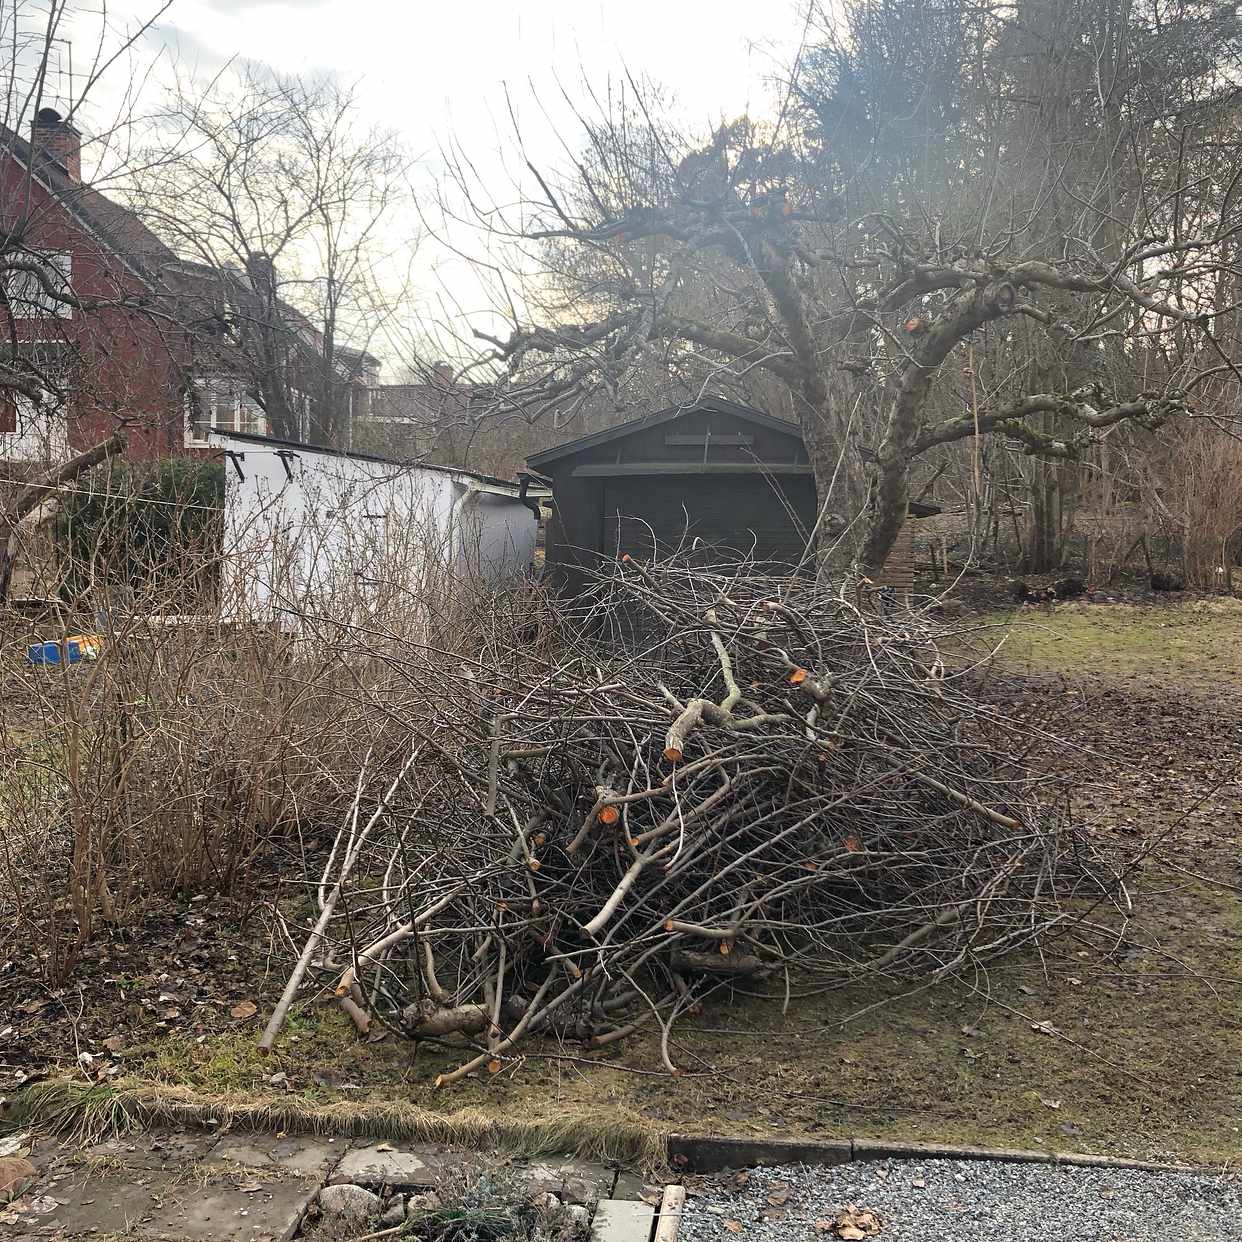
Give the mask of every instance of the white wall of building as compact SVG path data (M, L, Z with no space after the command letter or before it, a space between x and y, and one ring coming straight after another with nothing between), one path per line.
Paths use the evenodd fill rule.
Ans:
M237 454L235 461L226 457L226 568L221 607L226 617L296 622L304 616L347 618L344 614L388 603L400 608L404 597L412 604L448 572L459 578L477 574L494 583L526 572L533 561L537 524L533 511L516 497L516 490L467 473L394 463L213 433L212 446Z

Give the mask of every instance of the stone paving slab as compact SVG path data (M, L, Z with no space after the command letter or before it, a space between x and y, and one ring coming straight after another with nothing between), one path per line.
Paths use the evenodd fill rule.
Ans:
M639 1174L623 1170L616 1174L616 1181L608 1198L619 1200L639 1200L653 1194L658 1199L662 1192L662 1184L646 1181Z
M470 1160L469 1156L427 1144L392 1143L382 1142L355 1147L346 1153L331 1175L330 1184L354 1183L368 1187L389 1186L399 1189L427 1190L436 1187L447 1173L465 1167Z
M654 1208L646 1203L627 1200L603 1200L598 1205L592 1225L591 1242L649 1242L654 1218Z
M597 1201L611 1198L616 1175L615 1171L602 1165L565 1159L557 1161L543 1161L513 1165L515 1175L530 1186L532 1193L551 1192L572 1203L594 1205Z
M194 1192L177 1202L170 1202L146 1227L150 1237L160 1239L210 1240L214 1242L290 1242L296 1235L305 1213L319 1191L320 1181L307 1179L285 1179L266 1183L260 1191L244 1191L232 1186L211 1186Z
M234 1178L206 1185L177 1173L119 1169L100 1174L84 1173L51 1185L40 1185L34 1194L10 1204L8 1227L16 1238L51 1239L123 1238L167 1241L208 1239L218 1242L285 1242L293 1237L320 1184L315 1180L299 1178L274 1178L266 1182L240 1183Z
M215 1134L195 1132L157 1132L138 1136L114 1139L80 1148L74 1154L76 1162L104 1168L110 1165L120 1165L133 1169L161 1170L193 1163L205 1157L219 1140ZM48 1161L63 1154L57 1146L39 1147L32 1157L38 1165L41 1159Z
M204 1161L208 1166L223 1164L286 1172L304 1176L321 1178L345 1157L350 1147L350 1140L297 1135L231 1134L220 1137L204 1156Z
M572 1203L594 1206L597 1201L627 1197L642 1184L603 1165L563 1158L508 1162L495 1155L463 1152L431 1144L374 1142L295 1135L238 1134L162 1131L82 1147L36 1141L28 1156L42 1175L34 1187L12 1204L0 1206L0 1238L34 1242L120 1242L290 1242L324 1183L356 1183L375 1190L385 1187L417 1193L442 1186L446 1180L470 1168L502 1171L530 1192L549 1191Z

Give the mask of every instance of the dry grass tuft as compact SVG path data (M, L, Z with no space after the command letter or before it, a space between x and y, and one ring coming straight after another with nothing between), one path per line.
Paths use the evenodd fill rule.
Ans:
M568 1153L582 1159L653 1169L663 1165L666 1155L666 1137L654 1128L604 1115L565 1115L557 1119L524 1121L468 1109L446 1114L431 1112L406 1101L366 1102L344 1101L318 1106L292 1096L263 1097L198 1093L189 1088L126 1082L96 1086L62 1078L31 1085L10 1104L8 1122L89 1143L155 1124L226 1130L275 1131L436 1143L526 1157Z

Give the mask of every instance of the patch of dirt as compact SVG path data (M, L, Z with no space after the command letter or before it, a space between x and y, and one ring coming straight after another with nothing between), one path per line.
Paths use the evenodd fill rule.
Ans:
M206 897L156 908L141 922L131 927L102 929L88 944L71 980L61 987L47 984L34 957L15 954L0 962L0 993L5 997L0 1023L0 1092L10 1091L33 1079L68 1071L102 1082L126 1072L136 1055L171 1038L203 1041L254 1028L259 1017L239 1020L230 1011L256 998L266 973L263 932L256 919L242 920L232 902Z

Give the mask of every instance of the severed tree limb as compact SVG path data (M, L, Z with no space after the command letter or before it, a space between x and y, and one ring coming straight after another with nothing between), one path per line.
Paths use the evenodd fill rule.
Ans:
M444 1008L424 1002L407 1007L402 1013L402 1021L413 1038L436 1037L455 1033L466 1034L480 1034L492 1028L493 1020L486 1006L479 1004L468 1004L453 1008Z
M438 1075L435 1082L437 1088L449 1085L506 1051L518 1041L539 1012L551 1012L551 1009L540 1011L540 1005L551 988L556 975L550 973L539 989L531 1003L508 1036L488 1051L476 1057L449 1073ZM580 981L571 984L553 1006L569 998L582 985Z
M337 1004L352 1020L359 1034L363 1036L369 1035L371 1027L371 1018L360 1005L350 996L344 996L335 999Z
M754 976L773 969L773 964L752 955L734 954L725 955L717 953L683 950L673 951L670 961L672 969L681 973L700 973L723 976Z
M358 834L343 859L338 879L324 901L323 909L309 936L259 1041L259 1052L270 1053L312 959L320 944L349 876L361 855L362 847L370 833L383 817L410 768L420 753L420 747L416 744L411 747L411 753L398 772L365 828ZM352 966L346 973L348 978L337 992L338 998L347 994L357 972ZM351 812L352 817L363 790L360 781Z
M0 514L0 605L7 602L18 545L18 530L23 518L37 509L51 491L57 490L98 464L124 451L128 440L123 432L117 431L98 444L58 466L48 469L20 489L6 511Z

